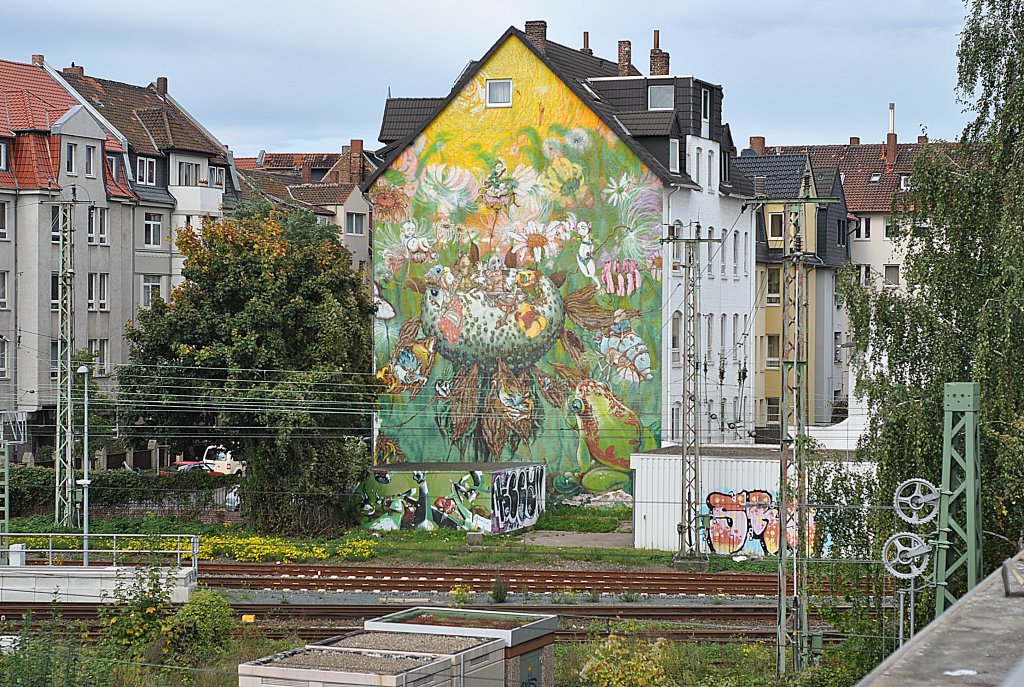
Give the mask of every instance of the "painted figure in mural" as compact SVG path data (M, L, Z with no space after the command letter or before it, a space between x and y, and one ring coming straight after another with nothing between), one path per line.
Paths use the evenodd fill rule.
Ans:
M379 434L390 457L400 454L412 461L544 461L558 491L630 489L629 452L653 448L660 440L661 386L657 353L661 336L662 183L612 131L528 51L511 42L453 99L443 112L380 172L367 190L374 207L375 277L380 302L374 331L379 380L384 384ZM487 109L482 99L488 78L515 78L515 107ZM443 499L431 506L448 517L453 505Z
M489 490L484 488L484 474L480 471L470 471L457 480L448 479L448 494L440 496L431 502L428 473L417 471L410 476L415 484L406 490L385 494L370 494L365 483L361 487L362 504L361 513L368 528L380 531L389 531L399 529L418 529L430 531L443 528L490 532L491 526L490 507L484 503L489 497ZM377 484L388 485L392 480L392 473L378 470L374 472L373 479ZM434 486L439 488L435 477Z

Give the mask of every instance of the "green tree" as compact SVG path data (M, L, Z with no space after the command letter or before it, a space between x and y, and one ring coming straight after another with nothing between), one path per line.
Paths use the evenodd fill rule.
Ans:
M905 252L904 271L907 291L861 289L851 285L847 293L856 346L866 363L859 372L858 389L866 394L871 413L870 427L861 451L879 463L881 499L889 499L897 482L913 475L940 482L943 426L943 384L952 381L979 381L981 388L983 525L986 531L985 554L989 568L1017 549L1024 534L1024 422L1019 415L1024 401L1024 179L1024 6L1018 0L972 0L958 51L958 95L972 118L957 143L934 143L915 159L912 188L894 199L895 218L890 233Z
M216 441L238 448L249 465L245 488L254 494L242 502L256 527L276 530L322 528L336 520L337 510L366 461L367 449L351 437L368 435L374 398L370 330L373 308L367 283L351 268L351 257L332 226L318 224L311 212L279 212L263 203L243 206L231 218L204 222L202 229L181 228L177 244L184 258L183 283L172 291L168 303L159 299L128 326L126 335L131 347L129 364L119 370L122 427L131 440L160 437L178 448ZM289 493L295 490L318 495L315 519L309 516L310 504ZM334 509L332 518L322 516L325 503Z

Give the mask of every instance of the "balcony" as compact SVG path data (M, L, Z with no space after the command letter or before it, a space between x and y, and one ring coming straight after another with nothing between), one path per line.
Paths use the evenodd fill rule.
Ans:
M208 214L220 215L223 193L223 189L219 187L210 187L206 185L189 186L169 185L168 190L176 201L175 213L184 214Z

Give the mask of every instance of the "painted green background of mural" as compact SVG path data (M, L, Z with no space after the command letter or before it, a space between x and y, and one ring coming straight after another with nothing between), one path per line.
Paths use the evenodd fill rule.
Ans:
M374 183L368 193L374 205L374 276L378 307L375 336L378 377L387 392L380 404L377 462L545 461L557 491L629 489L628 460L632 450L654 448L660 441L661 248L662 184L639 160L517 37L510 37L459 94ZM511 107L485 107L487 79L512 79Z

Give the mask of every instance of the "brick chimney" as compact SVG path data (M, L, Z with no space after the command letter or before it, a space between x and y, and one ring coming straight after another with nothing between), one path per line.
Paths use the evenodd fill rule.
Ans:
M618 43L618 76L627 76L630 74L631 60L631 42L627 40L620 40Z
M528 39L533 42L543 54L546 50L546 32L547 26L546 21L539 20L525 22L525 33Z
M920 144L926 144L930 141L927 135L919 135L917 138L917 143Z
M84 76L84 66L76 65L73 61L70 66L63 69L63 73L73 75L80 76Z
M161 77L156 78L156 90L158 94L162 96L167 94L168 90L168 82L167 77Z
M855 136L851 136L849 139L849 144L852 145L860 145L861 142L859 137Z
M360 139L352 139L349 148L349 183L360 184L365 180L363 153L363 141Z
M749 139L749 147L755 151L759 155L765 155L765 136L751 136Z
M583 46L580 50L581 53L587 55L593 55L593 51L590 47L589 42L589 32L584 30L583 35Z
M41 66L44 64L45 58L43 54L33 54L31 58L31 63L36 66Z
M650 76L666 76L670 74L669 61L669 53L660 49L660 31L656 29L654 31L653 45L650 55Z
M889 105L889 131L887 135L885 151L886 153L886 162L887 168L891 169L895 164L897 155L897 135L895 132L895 104L890 102Z

